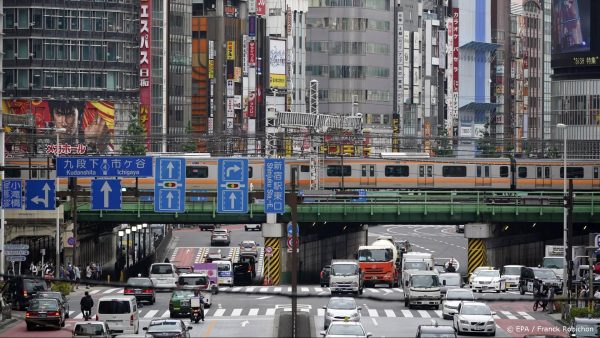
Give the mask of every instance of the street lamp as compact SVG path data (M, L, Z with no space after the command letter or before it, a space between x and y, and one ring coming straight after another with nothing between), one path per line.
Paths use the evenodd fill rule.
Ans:
M118 239L119 239L117 247L117 255L116 257L117 261L118 261L122 253L122 239L124 235L124 231L123 230L119 230L117 234L118 234Z
M135 235L138 229L137 230L137 226L134 225L131 229L132 233L133 232L132 236L133 244L132 242L133 250L133 263L135 266L136 262L136 256L137 252L136 247L136 240Z
M126 238L126 265L128 269L129 267L129 251L130 253L129 246L129 235L131 231L131 229L127 228L126 230L125 228Z
M563 200L564 198L563 205L564 205L563 212L563 243L564 249L565 265L563 268L563 290L567 290L566 286L568 281L570 277L568 274L568 267L570 263L567 261L568 253L568 220L567 222L568 214L567 191L567 125L562 123L558 123L556 127L563 130Z
M143 223L142 225L143 231L143 256L145 257L147 253L146 249L146 245L147 229L148 225L147 223Z

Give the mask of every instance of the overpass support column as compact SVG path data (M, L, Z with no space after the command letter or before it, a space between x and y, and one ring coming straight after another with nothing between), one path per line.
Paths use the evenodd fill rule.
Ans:
M467 273L469 274L478 267L487 265L487 254L486 239L491 237L492 231L492 225L487 223L472 223L470 224L465 224L465 236L468 240L468 268Z
M283 238L285 233L284 230L284 224L278 223L262 223L262 233L264 240L264 252L263 269L264 285L278 285L281 283L282 267L286 256L281 243L286 240Z

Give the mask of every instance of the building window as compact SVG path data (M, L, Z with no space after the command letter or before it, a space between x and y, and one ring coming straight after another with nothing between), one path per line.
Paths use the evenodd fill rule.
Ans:
M90 11L82 11L81 22L83 32L84 31L91 31L92 29L92 25L91 20Z
M466 177L466 166L443 166L442 171L443 178L444 177Z
M90 74L86 72L82 72L84 73L81 73L81 87L88 88L90 87Z
M518 167L518 177L521 178L527 178L527 167Z
M73 31L78 31L79 29L79 19L78 14L79 12L75 10L71 10L73 11L70 11L70 30Z
M106 89L110 90L114 90L116 86L116 73L114 72L108 72L107 74Z
M55 18L56 12L55 10L47 9L45 15L45 29L52 30L50 29L55 29Z
M64 44L60 44L59 42L56 47L56 59L59 60L64 60L68 59L66 55L66 48Z
M70 50L70 60L74 61L78 61L79 59L79 49L78 42L74 40L75 41L71 41Z
M56 47L52 42L51 40L46 40L45 43L45 59L48 60L55 60L56 54Z
M90 61L91 59L91 48L88 42L82 42L81 51L81 59L84 61Z
M28 89L29 85L29 75L28 70L24 69L21 69L17 70L18 79L17 86L20 89Z
M115 42L108 42L107 47L107 54L106 61L116 61L117 53L117 43Z
M580 178L584 178L584 171L583 167L567 167L567 178L571 178L575 179ZM560 178L564 178L564 167L560 167Z
M15 17L15 10L13 9L5 9L4 12L4 28L7 29L13 29L16 22Z
M77 73L71 73L70 76L70 86L75 88L78 87L79 87L79 74Z
M55 76L54 72L50 71L45 71L44 74L44 85L46 88L55 87Z
M94 23L95 21L94 27L95 25L95 31L101 32L104 31L104 24L103 13L99 11L98 11L96 13L95 11L95 16Z
M18 58L21 59L25 59L29 58L29 40L23 39L19 39L17 40L18 44Z
M56 87L65 87L65 77L63 72L59 70L58 70L55 77L56 79Z
M60 30L66 30L67 28L67 24L66 11L64 10L60 10L58 11L57 24L57 29Z
M21 9L18 9L18 28L21 29L28 29L29 27L29 14L28 9L24 8L26 9L19 8Z
M500 169L500 177L508 177L509 175L509 167L507 166L501 166Z
M32 44L32 49L33 59L42 59L43 57L43 40L37 39L33 39L31 40Z
M15 78L14 73L15 75L15 70L7 69L9 70L4 70L3 83L3 87L6 89L13 89L15 85Z
M409 175L409 166L403 165L396 165L392 166L385 166L385 176L388 177L392 176L393 177L408 177Z
M15 40L13 39L5 39L4 42L4 58L6 59L10 59L15 58Z
M332 177L336 177L347 176L351 176L351 166L347 165L343 165L343 174L342 171L342 166L340 165L331 165L327 166L327 176Z
M32 88L35 89L42 89L42 70L38 69L33 69L32 72Z

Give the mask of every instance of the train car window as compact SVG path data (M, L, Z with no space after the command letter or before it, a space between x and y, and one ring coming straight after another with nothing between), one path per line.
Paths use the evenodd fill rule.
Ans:
M208 167L206 166L187 166L186 169L186 177L189 178L207 178L208 176Z
M537 169L537 173L536 178L542 178L542 167L536 167Z
M432 172L433 166L427 166L427 177L432 177Z
M327 168L327 176L332 177L339 177L343 175L344 176L351 176L351 166L347 165L343 165L343 174L342 171L342 166L340 165L328 165Z
M484 169L485 177L490 177L490 168L489 166L485 166Z
M419 166L419 177L425 177L425 171L424 166Z
M408 177L409 175L409 167L405 165L387 165L389 166L385 166L385 176L388 177ZM420 170L422 171L423 169L421 166Z
M366 165L362 165L362 177L366 177L367 175L367 170Z
M598 179L599 177L599 167L594 167L594 179Z
M584 178L584 171L583 167L567 167L567 178L575 178L573 179L580 178ZM560 169L560 177L563 178L564 176L564 169L562 166Z
M482 172L481 171L481 166L477 166L477 177L481 177Z
M253 168L254 167L250 166L248 168L248 178L252 178L253 176Z
M518 177L521 178L527 178L527 167L518 167Z
M442 171L443 177L466 177L466 174L467 170L466 166L443 166Z
M550 167L546 166L544 170L544 177L546 178L550 178Z
M302 172L306 172L305 173L310 171L310 167L307 165L301 165L300 167L300 171Z
M372 165L370 167L369 173L370 171L370 177L374 177L375 175L375 167L376 166Z
M6 169L5 172L5 178L21 178L21 169Z
M509 167L507 166L501 166L500 169L500 177L508 177L509 175Z

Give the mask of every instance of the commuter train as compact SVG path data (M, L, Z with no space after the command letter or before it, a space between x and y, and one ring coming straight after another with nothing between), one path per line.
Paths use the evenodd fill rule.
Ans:
M559 159L516 159L500 158L496 159L480 158L467 159L451 158L431 158L414 156L403 158L374 158L328 157L321 159L318 167L319 189L410 190L414 189L431 190L439 189L474 190L555 190L559 191L563 189L563 162ZM186 189L191 190L216 191L218 159L209 155L185 154L169 156L186 158ZM596 160L568 160L567 177L573 178L574 190L600 191L600 161ZM39 178L53 178L54 170L42 169L54 166L51 159L28 159L6 158L6 178L34 179ZM296 168L296 185L298 190L306 190L310 189L311 171L309 158L286 158L286 184L289 189L292 168ZM254 191L263 191L263 173L264 159L259 157L248 157L249 163L248 177ZM150 191L154 189L154 178L138 178L138 189ZM77 183L87 191L92 178L78 178ZM123 186L131 189L135 186L135 178L122 178ZM60 190L64 191L67 187L68 179L60 179Z

